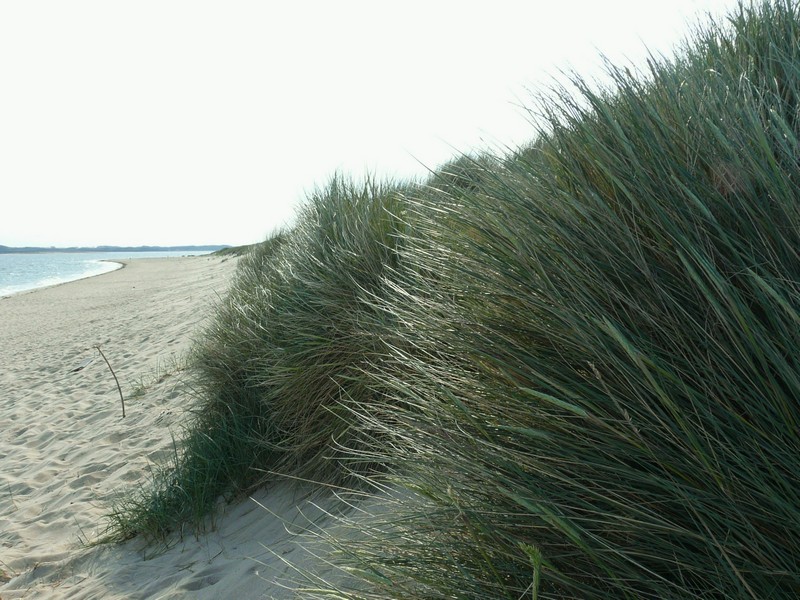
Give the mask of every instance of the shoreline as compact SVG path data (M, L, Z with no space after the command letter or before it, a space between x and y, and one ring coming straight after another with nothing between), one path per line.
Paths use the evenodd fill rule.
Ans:
M0 300L4 300L13 297L45 290L51 288L78 282L88 279L105 275L124 269L126 265L126 261L120 260L100 259L100 262L114 263L120 266L110 270L81 276L69 280L46 284L0 295Z
M212 252L205 252L201 254L188 254L184 251L144 251L136 253L121 251L99 251L94 253L86 252L50 252L30 253L35 256L54 255L67 255L85 258L97 263L108 263L120 265L116 268L99 272L81 272L71 275L67 275L65 279L47 283L47 279L58 279L58 276L50 276L36 282L19 284L25 288L8 292L0 292L0 300L22 294L111 273L124 267L127 262L163 258L188 258L206 256L213 256ZM24 253L0 254L0 258L5 255L13 257L28 256Z

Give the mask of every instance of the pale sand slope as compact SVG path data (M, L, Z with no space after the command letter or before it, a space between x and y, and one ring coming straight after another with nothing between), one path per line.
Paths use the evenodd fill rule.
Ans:
M334 505L328 495L305 496L295 488L281 483L225 510L212 533L199 537L189 534L167 552L144 561L142 543L136 539L121 545L86 548L80 540L96 538L114 495L147 482L148 466L168 456L190 400L181 377L180 362L219 297L225 294L237 260L204 256L178 259L142 259L131 261L123 269L85 280L0 299L0 599L17 598L234 598L238 599L294 597L280 583L293 573L286 560L319 573L319 567L288 532L323 514L309 499L323 508ZM101 344L126 395L126 418L122 420L120 399L110 370L93 346ZM78 372L70 371L92 356L95 360ZM144 394L133 393L144 384Z

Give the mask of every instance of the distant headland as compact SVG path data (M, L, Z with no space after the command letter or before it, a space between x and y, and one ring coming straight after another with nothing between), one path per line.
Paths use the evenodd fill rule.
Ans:
M79 247L11 247L0 245L0 254L21 253L51 253L104 252L167 252L174 251L178 252L182 251L189 252L212 252L231 247L227 245L195 245L173 246L113 246Z

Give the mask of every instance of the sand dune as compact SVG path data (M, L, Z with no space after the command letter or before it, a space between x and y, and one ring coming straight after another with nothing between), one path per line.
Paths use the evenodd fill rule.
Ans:
M93 278L0 299L0 589L1 600L16 598L273 598L294 597L284 586L294 571L284 561L306 564L294 532L310 519L324 518L323 508L333 506L333 498L285 484L276 485L239 504L228 507L209 535L186 535L169 550L145 561L148 550L136 539L124 544L88 547L82 542L96 538L114 495L147 480L149 465L169 455L189 399L182 373L182 359L217 298L225 292L237 260L205 256L176 259L142 259L128 262L125 268ZM126 418L122 418L119 394L112 373L95 348L99 344L118 377L126 399Z

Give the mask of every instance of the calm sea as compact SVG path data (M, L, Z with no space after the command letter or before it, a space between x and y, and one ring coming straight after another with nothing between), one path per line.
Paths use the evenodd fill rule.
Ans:
M166 257L206 254L208 252L166 251L168 252L106 252L11 254L0 254L0 297L6 296L23 291L39 288L84 278L115 270L121 266L117 263L108 261L127 259Z

